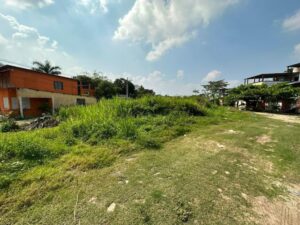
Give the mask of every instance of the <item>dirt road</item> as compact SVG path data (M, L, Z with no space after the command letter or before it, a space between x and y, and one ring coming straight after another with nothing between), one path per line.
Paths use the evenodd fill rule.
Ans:
M265 116L269 118L280 120L288 123L299 123L300 125L300 116L290 115L273 114L271 113L260 113L256 112L256 114Z

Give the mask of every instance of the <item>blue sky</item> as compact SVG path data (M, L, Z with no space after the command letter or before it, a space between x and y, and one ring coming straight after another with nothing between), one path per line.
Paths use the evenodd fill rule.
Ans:
M225 79L235 86L249 75L266 72L279 72L284 70L287 65L300 62L300 0L140 0L0 0L0 59L12 61L22 65L30 66L33 60L43 60L48 59L54 63L61 66L65 75L70 76L84 72L101 71L111 79L118 77L128 77L135 83L154 89L157 93L175 95L187 95L207 81L221 79Z

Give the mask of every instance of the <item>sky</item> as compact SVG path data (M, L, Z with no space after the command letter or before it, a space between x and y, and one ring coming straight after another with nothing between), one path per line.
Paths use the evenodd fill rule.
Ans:
M200 89L202 85L210 81L225 79L232 87L241 84L246 77L260 73L275 72L284 72L286 66L300 62L300 0L294 0L112 0L0 0L0 60L4 60L24 66L31 67L33 60L43 61L47 59L54 64L62 67L63 74L70 77L87 72L99 71L112 80L121 77L128 78L136 84L155 90L157 94L178 95L190 95L196 89Z

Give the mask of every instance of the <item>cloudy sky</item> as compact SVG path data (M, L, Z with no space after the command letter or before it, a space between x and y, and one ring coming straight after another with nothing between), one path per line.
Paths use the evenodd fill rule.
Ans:
M187 95L209 80L225 79L233 85L237 85L247 76L264 72L279 72L284 70L286 65L300 62L300 0L294 0L112 0L0 0L0 59L17 63L26 66L31 66L31 61L48 59L53 63L61 66L65 75L72 76L85 71L100 71L106 74L111 79L118 77L129 77L133 82L154 89L157 93L175 95Z

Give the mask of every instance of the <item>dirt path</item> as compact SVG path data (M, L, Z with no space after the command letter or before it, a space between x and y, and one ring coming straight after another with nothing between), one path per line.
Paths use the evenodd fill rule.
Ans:
M260 216L259 223L265 225L300 225L300 201L299 184L297 187L296 185L288 188L289 195L284 198L286 199L278 200L274 200L272 201L263 196L256 197L253 203L254 209L258 214Z
M280 120L284 122L291 123L296 123L300 124L300 118L299 116L289 115L284 115L268 113L260 113L256 112L256 114L264 116L270 118Z

